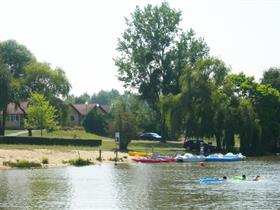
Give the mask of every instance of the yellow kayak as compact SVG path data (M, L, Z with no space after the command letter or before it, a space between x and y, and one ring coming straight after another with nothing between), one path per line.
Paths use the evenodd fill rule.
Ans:
M142 152L138 152L134 151L134 152L131 151L127 153L131 156L146 156L146 153Z

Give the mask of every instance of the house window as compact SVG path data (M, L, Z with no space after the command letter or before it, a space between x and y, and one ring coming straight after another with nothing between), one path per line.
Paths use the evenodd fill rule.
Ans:
M15 115L11 115L11 121L16 121L16 116Z
M71 116L71 121L74 121L75 120L74 116Z

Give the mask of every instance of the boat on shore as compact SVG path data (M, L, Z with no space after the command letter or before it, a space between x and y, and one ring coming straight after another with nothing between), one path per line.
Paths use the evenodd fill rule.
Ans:
M205 161L206 157L203 155L194 155L190 153L185 153L184 155L180 155L175 158L177 162L200 162Z
M132 159L133 161L143 163L161 163L172 162L176 162L176 159L174 158L159 158L155 159L149 158L142 158L138 159L134 158L136 159Z
M212 154L207 156L205 160L206 161L219 161L223 162L230 161L239 161L244 160L247 158L240 153L238 154L228 153L224 155L222 154Z
M143 157L148 155L144 152L130 151L129 150L128 155L133 156L138 156Z

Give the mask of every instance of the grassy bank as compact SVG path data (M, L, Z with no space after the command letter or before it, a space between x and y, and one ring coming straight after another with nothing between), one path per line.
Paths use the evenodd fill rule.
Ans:
M84 132L86 131L80 130L67 130L69 131L60 130L52 132L48 132L44 130L43 133L43 137L48 137L65 138L83 139L104 139L104 137L95 134ZM41 136L41 132L37 130L32 132L32 136L37 137L37 136ZM23 134L20 136L26 136L29 134Z
M9 135L10 134L20 132L25 130L14 130L10 129L12 130L5 130L5 135Z
M108 137L104 137L100 136L80 130L70 130L66 131L62 130L58 130L60 131L48 132L44 131L43 134L44 137L51 137L68 138L98 139L102 139L102 145L100 149L105 151L110 151L115 150L117 146L114 141L115 140ZM154 151L164 151L171 152L178 151L182 150L182 142L169 142L164 144L157 141L147 141L133 140L128 146L128 150L139 151L149 152ZM64 151L76 149L83 150L95 150L99 149L99 148L84 147L70 146L59 146L55 145L53 146L19 145L3 145L4 147L9 148L25 149L30 148L38 149L39 148L52 149ZM33 136L40 136L40 131L33 131ZM25 137L28 134L24 134Z
M95 150L99 150L99 148L103 151L113 151L117 146L114 141L115 140L103 140L102 145L101 147L89 147L75 146L47 145L35 145L13 144L1 144L0 147L2 149L30 149L28 150L37 149L44 149L61 151L82 150L88 151ZM171 142L164 144L158 142L144 141L140 141L134 140L129 144L128 148L129 150L138 151L150 152L152 151L173 152L182 150L182 143L178 142Z

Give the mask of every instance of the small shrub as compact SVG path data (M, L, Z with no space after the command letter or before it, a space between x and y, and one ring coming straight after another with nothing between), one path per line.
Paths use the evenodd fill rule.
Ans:
M73 138L75 139L80 138L79 135L75 134L73 134Z
M63 160L62 159L62 164L67 164L68 162L69 161Z
M76 126L71 130L74 130L85 131L84 127L80 126Z
M125 159L129 158L127 156L123 156L124 160Z
M8 161L4 161L3 164L5 166L13 167L22 168L39 168L43 166L39 163L33 162L34 161L22 160L17 160L16 162Z
M101 157L97 157L96 160L101 162L103 159Z
M49 162L49 161L47 157L43 157L42 160L42 164L48 164Z
M123 162L123 158L119 158L113 157L115 158L110 157L109 160L110 161L115 161L115 162L119 161Z
M73 159L71 159L67 162L71 165L78 166L84 166L94 164L88 159L84 159L79 157L80 158Z

